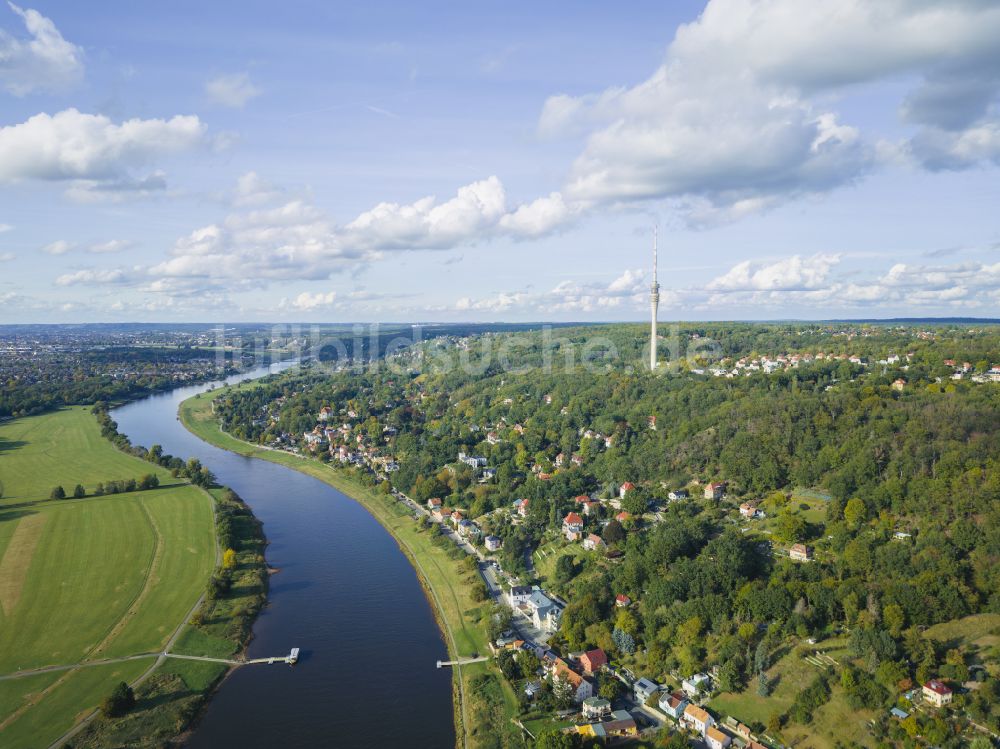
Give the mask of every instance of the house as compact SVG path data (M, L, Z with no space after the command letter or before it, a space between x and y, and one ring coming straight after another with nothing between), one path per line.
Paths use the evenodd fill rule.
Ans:
M437 508L442 508L442 500L439 498L432 498L427 500L427 505L428 509L432 511Z
M517 607L526 604L534 591L533 586L512 586L507 596L509 602L512 607Z
M553 663L551 672L553 681L566 682L570 684L574 690L573 697L575 702L579 704L593 696L593 684L588 680L571 669L567 663L560 658L556 658Z
M631 519L632 515L626 511L622 511L617 514L615 518L619 523L623 523Z
M527 600L526 605L532 613L532 621L537 628L552 632L557 630L562 611L560 607L539 590L535 590Z
M627 607L631 604L631 599L627 595L621 594L616 595L615 603L616 607L622 608Z
M726 749L732 741L732 737L728 734L720 730L714 726L709 726L704 733L704 738L709 749Z
M578 735L600 739L622 736L638 736L638 728L636 722L625 709L612 712L610 720L577 726L576 730Z
M758 511L756 503L752 502L746 502L741 504L739 510L741 516L747 519L752 519L758 516Z
M703 709L693 704L688 704L685 708L682 714L680 721L683 726L704 736L708 728L714 725L715 721L709 713Z
M525 498L518 500L515 504L515 508L518 515L525 518L528 516L529 500Z
M600 506L600 502L588 499L581 503L581 508L584 515L589 516Z
M648 699L659 691L659 685L644 677L637 680L633 686L633 691L636 702L644 705Z
M952 702L953 696L952 690L943 682L936 679L932 679L924 684L922 688L923 697L925 701L939 708Z
M581 665L586 673L591 674L595 674L604 666L609 662L605 652L601 648L596 648L585 652L579 659Z
M565 454L561 452L555 457L554 464L556 468L563 466L565 459Z
M672 501L676 501L688 498L689 494L688 490L684 489L679 489L674 491L669 492L668 499Z
M482 531L476 524L469 520L462 520L458 525L458 531L461 536L466 537L478 537Z
M626 494L636 488L634 484L630 482L625 482L620 486L619 491L619 498L625 498Z
M582 714L585 719L594 720L599 720L611 714L611 704L608 700L598 697L589 697L582 702Z
M652 415L647 418L647 425L650 430L656 430L656 415Z
M318 420L322 422L327 422L332 414L332 410L329 406L325 406L320 409L318 416Z
M538 693L542 691L542 685L540 681L529 681L525 686L524 691L529 699L533 699Z
M484 540L485 548L491 552L500 550L502 546L502 542L500 538L492 535L488 535Z
M909 717L909 713L897 707L893 707L890 711L891 715L899 720L905 720Z
M597 550L606 548L606 544L601 537L595 534L589 534L588 537L583 540L583 548L587 550Z
M564 519L563 524L563 532L568 541L575 541L579 539L583 530L583 520L580 515L574 512L569 512Z
M703 692L709 691L711 687L711 679L706 673L696 673L682 681L682 690L692 698Z
M463 452L458 452L458 460L474 469L486 466L488 461L485 457L480 456L468 455Z
M456 528L464 520L464 516L461 510L457 510L457 509L452 512L450 518L452 523Z
M704 498L711 500L719 500L723 498L727 486L726 482L714 482L707 484L704 490Z
M812 559L813 555L811 548L801 543L796 543L789 550L789 557L794 560L799 561L808 561Z
M658 704L661 711L676 720L680 719L688 703L687 697L681 691L676 691L672 693L664 692L659 699Z
M891 387L895 390L899 392L903 391L907 384L906 380L899 378L893 382Z

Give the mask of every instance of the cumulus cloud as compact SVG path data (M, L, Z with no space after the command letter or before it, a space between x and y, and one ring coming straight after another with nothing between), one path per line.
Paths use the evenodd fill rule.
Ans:
M205 85L205 92L211 101L221 106L236 108L243 108L247 102L259 95L261 91L251 82L247 73L235 73L233 74L222 74L208 80Z
M273 184L263 178L255 172L251 171L240 176L233 192L233 203L238 206L252 206L272 202L282 197L283 192Z
M83 269L61 275L56 278L56 284L60 286L71 286L85 284L91 285L98 284L125 284L134 280L134 276L124 269Z
M785 291L814 289L822 287L826 281L832 268L840 262L840 257L836 255L817 254L811 257L804 257L797 255L771 263L763 264L748 260L737 264L727 273L712 280L706 288L711 291Z
M0 127L0 183L24 180L71 181L80 189L89 192L157 189L164 183L162 174L138 179L132 176L132 171L146 166L156 158L194 148L204 141L205 127L197 116L176 116L169 119L132 119L116 124L106 116L81 113L75 109L68 109L53 115L40 113L19 124Z
M0 87L19 97L40 90L59 90L79 81L83 73L83 53L81 48L65 40L53 22L33 9L25 9L8 2L9 8L20 18L30 38L21 40L0 28Z
M6 262L13 261L16 257L15 253L8 252L0 253L0 262Z
M0 233L4 233L13 230L14 227L10 224L0 223Z
M75 245L65 240L57 240L42 247L41 251L51 255L62 255L67 253L74 249Z
M678 200L693 224L737 219L800 196L825 192L858 180L900 150L929 168L962 168L999 158L997 101L1000 84L1000 6L975 0L938 4L915 0L851 0L830 4L803 3L798 0L711 0L698 20L679 28L660 68L641 84L577 96L555 95L545 101L538 131L548 137L589 133L583 150L572 166L564 193L570 201L615 202L669 198ZM869 141L831 109L831 93L840 94L847 86L908 74L920 81L901 107L904 118L919 127L913 139L894 148Z
M96 254L115 253L123 251L135 245L129 240L116 239L103 242L93 243L86 248L88 252Z
M303 292L292 300L282 299L278 308L287 309L292 309L300 311L312 311L323 308L328 308L335 304L338 298L337 292L332 291L324 293L320 292L315 293Z

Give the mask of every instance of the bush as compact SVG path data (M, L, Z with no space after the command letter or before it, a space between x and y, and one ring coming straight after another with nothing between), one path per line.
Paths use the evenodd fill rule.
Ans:
M102 714L106 717L119 717L129 712L135 706L135 697L132 689L126 682L120 682L108 697L102 702L101 709Z
M53 488L50 494L50 499L60 500L66 497L65 491L62 486L57 486Z

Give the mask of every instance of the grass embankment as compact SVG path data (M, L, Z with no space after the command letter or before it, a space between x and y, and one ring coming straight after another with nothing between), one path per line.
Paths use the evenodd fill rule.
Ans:
M245 456L258 458L280 464L322 480L360 503L392 534L417 571L432 603L450 653L454 658L489 653L486 626L490 603L475 601L472 596L473 583L479 575L468 563L463 552L437 537L433 530L421 529L407 509L388 496L352 478L342 471L315 460L250 444L223 432L212 412L212 397L226 391L190 398L180 405L180 420L192 433L211 444ZM478 747L519 745L518 732L510 721L517 713L517 699L512 690L490 663L477 663L454 670L455 719L458 746Z
M102 436L96 419L89 409L77 407L0 424L0 478L4 497L0 501L0 676L51 665L75 665L103 659L162 652L203 593L217 561L212 500L204 490L172 477L166 470L118 450ZM46 747L94 709L119 681L133 682L148 671L155 661L153 657L0 681L0 745L7 747ZM177 733L178 719L173 702L146 700L148 689L179 670L178 661L166 661L138 691L139 709L149 724L170 726L161 738ZM162 482L158 489L92 497L97 482L134 479L154 473ZM47 500L54 485L62 485L69 494L80 483L90 496L81 499ZM188 628L190 632L224 633L226 625L214 622L232 614L225 607L203 628ZM205 680L192 677L189 682L201 687ZM105 722L99 720L90 731L97 732ZM228 653L239 647L232 641ZM219 652L205 646L206 654Z

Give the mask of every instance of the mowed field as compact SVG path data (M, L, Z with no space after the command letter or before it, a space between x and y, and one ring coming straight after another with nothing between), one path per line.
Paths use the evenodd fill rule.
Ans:
M82 407L0 424L0 481L4 485L0 506L0 676L51 665L64 665L161 651L202 594L216 562L212 504L207 492L180 482L145 461L123 454L101 437L95 417ZM0 746L46 746L97 705L118 681L135 679L154 663L151 658L0 682ZM164 485L155 490L75 500L47 500L53 485L61 484L69 493L78 482L91 492L98 481L137 478L156 471Z

